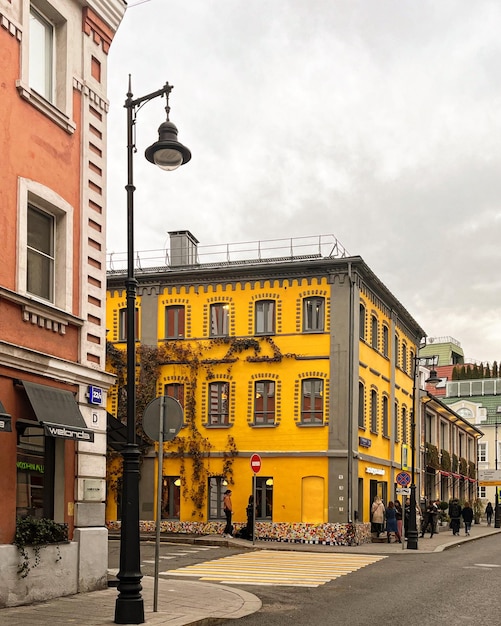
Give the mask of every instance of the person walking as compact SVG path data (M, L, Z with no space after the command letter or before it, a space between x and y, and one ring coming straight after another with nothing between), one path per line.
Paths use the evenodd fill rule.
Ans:
M451 501L449 505L450 527L453 531L453 535L459 535L460 522L461 514L461 507L458 499L454 497Z
M490 501L489 501L486 507L485 512L487 518L487 522L490 527L492 520L492 518L494 511L493 507Z
M386 518L387 542L391 544L391 533L395 534L396 541L401 542L401 538L398 532L398 528L396 514L396 509L393 501L390 501L387 508L385 512Z
M430 538L432 538L435 531L435 523L436 515L438 512L438 508L435 502L430 502L426 509L426 513L421 529L421 538L423 538L426 531L430 528Z
M465 528L465 534L469 537L472 522L474 517L473 509L471 507L469 502L467 502L461 512L461 515L463 519Z
M232 518L232 513L233 511L231 497L232 491L228 489L225 491L223 499L223 507L226 519L226 525L223 533L223 537L233 537L233 527L231 522Z
M403 512L401 504L399 500L397 499L394 503L395 507L397 526L397 531L400 544L401 542L403 531Z
M373 532L375 532L377 537L382 533L383 529L385 512L385 508L383 502L379 496L375 496L371 509L371 516Z

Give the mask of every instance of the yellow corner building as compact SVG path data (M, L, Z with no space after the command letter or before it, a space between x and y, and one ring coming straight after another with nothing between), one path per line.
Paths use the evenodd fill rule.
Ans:
M245 524L247 505L255 487L257 531L261 537L343 543L359 521L369 526L370 504L376 494L386 501L395 497L395 476L402 468L402 451L410 441L414 356L424 331L359 256L350 256L333 237L319 237L313 252L307 238L287 241L287 250L274 247L242 250L215 260L203 259L196 238L188 231L171 232L168 264L136 270L138 429L146 402L163 395L177 398L184 410L184 424L175 440L164 444L161 514L164 528L184 532L223 531L223 491L232 489L235 527ZM117 374L117 383L109 396L109 414L124 422L124 377L120 359L126 348L126 270L108 271L107 320L110 368ZM140 485L140 516L146 523L155 519L157 490L155 446L144 446ZM119 488L114 496L109 482L107 516L110 521L119 517ZM261 456L261 467L255 477L249 461L252 454ZM109 461L109 474L116 477L120 460L116 453Z

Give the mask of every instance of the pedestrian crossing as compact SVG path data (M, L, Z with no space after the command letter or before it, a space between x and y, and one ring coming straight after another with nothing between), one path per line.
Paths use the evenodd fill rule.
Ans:
M261 550L238 554L180 568L161 572L161 575L180 577L195 577L203 581L219 582L226 584L277 586L317 587L335 579L387 558L383 556L314 553L310 552L276 551Z

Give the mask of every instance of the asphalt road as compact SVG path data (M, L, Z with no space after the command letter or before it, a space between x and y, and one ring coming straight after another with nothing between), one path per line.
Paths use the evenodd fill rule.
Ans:
M389 623L406 626L467 625L501 626L501 549L501 536L496 535L458 546L440 553L403 553L366 564L361 568L319 585L310 587L283 585L278 575L272 584L244 584L245 574L235 586L258 596L263 602L262 609L257 613L238 620L238 626L314 626L318 625L355 626L371 626ZM238 561L247 554L258 560L253 568L260 569L260 552L228 547L212 547L162 543L160 551L160 572L165 572L162 577L177 577L176 571L185 568L196 573L203 562L233 557ZM154 575L155 542L142 542L141 547L142 569L144 575ZM109 563L111 569L118 568L119 541L109 541ZM264 553L261 557L263 572L267 566ZM312 573L317 566L312 556Z
M493 536L438 553L395 555L314 589L304 589L281 587L240 587L257 595L263 601L263 608L257 613L239 620L239 626L310 626L314 625L371 626L386 624L409 626L466 625L499 626L501 622L501 563L500 536Z

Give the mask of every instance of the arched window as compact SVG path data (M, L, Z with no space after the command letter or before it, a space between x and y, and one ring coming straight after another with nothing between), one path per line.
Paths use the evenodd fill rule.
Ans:
M359 392L358 401L358 426L361 428L365 428L365 385L360 381L358 387Z
M304 423L314 424L322 424L324 415L323 388L324 382L322 379L314 378L309 378L302 381L301 423L306 424Z
M365 336L366 332L365 330L366 320L366 310L364 305L360 303L359 314L359 335L360 339L365 340Z
M254 415L254 424L258 425L267 424L273 424L275 421L275 382L270 380L255 381Z
M275 328L276 304L274 300L261 300L256 302L255 307L255 334L275 334Z
M371 343L372 347L376 350L378 350L378 343L379 339L378 334L378 320L376 316L372 314L371 319Z
M376 390L372 389L371 392L371 430L374 434L378 432L378 408L377 403L378 399Z
M383 395L382 402L382 426L383 436L389 437L389 406L388 397L385 395Z

